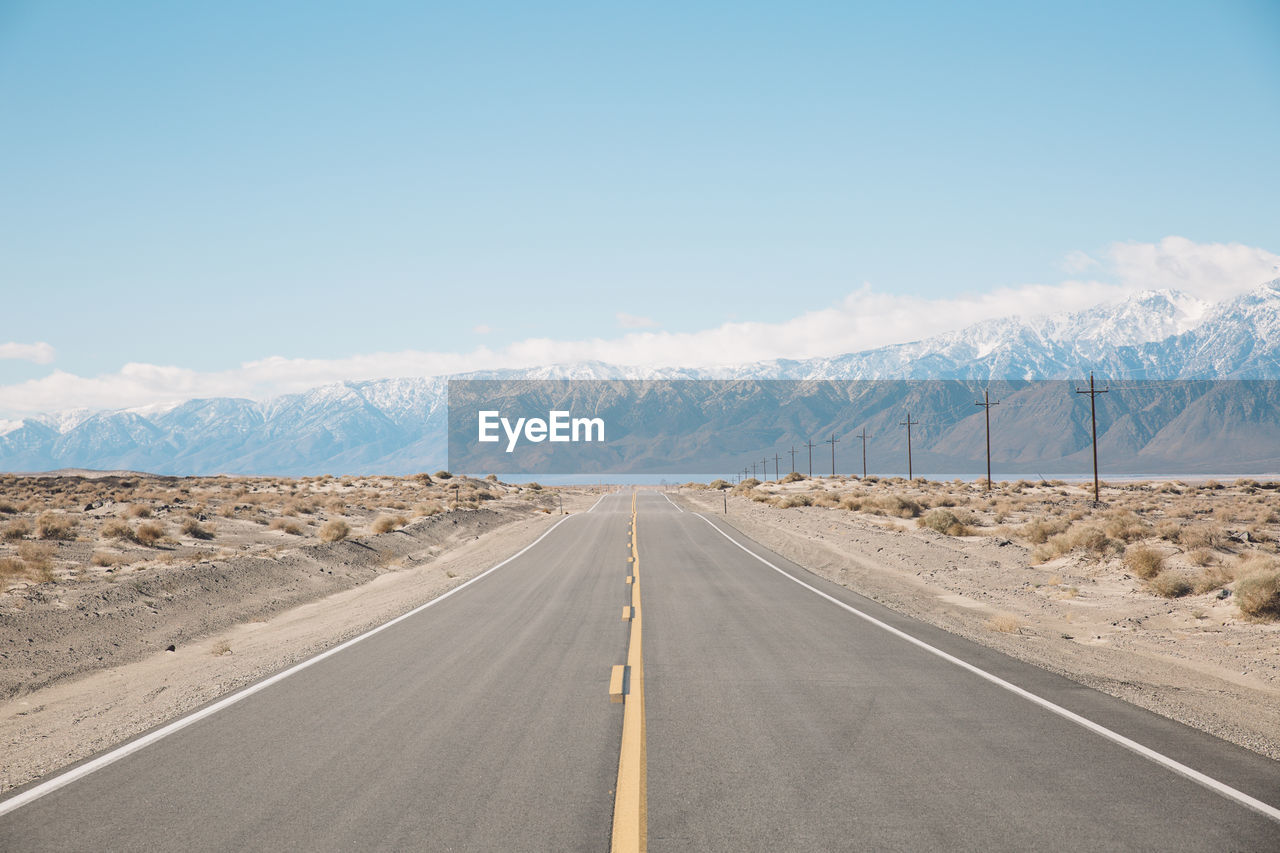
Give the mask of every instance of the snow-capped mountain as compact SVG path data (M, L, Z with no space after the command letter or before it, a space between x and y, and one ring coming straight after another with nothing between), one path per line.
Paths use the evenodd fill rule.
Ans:
M1000 318L924 340L825 358L771 361L707 370L638 368L591 362L466 374L471 379L1035 379L1080 378L1091 372L1109 379L1280 379L1280 278L1233 299L1213 305L1171 290L1146 291L1121 302L1064 315ZM6 423L0 430L0 470L31 471L64 468L130 469L182 474L227 472L240 473L302 474L364 472L407 473L446 465L446 377L409 377L338 383L261 402L234 398L196 399L173 404L110 412L62 412Z

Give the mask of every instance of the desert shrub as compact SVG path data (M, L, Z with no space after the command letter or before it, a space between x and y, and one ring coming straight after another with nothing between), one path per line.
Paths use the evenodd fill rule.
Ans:
M302 535L303 531L302 525L295 520L281 517L272 519L269 525L269 529L279 530L290 535Z
M812 497L807 494L780 495L775 502L775 506L781 508L804 507L811 506L814 502Z
M1078 550L1083 550L1097 557L1102 557L1119 549L1121 544L1109 539L1101 528L1095 525L1081 525L1051 537L1033 552L1033 556L1042 561Z
M1255 572L1240 579L1235 585L1235 596L1238 607L1246 616L1257 618L1280 618L1280 570L1273 569Z
M1193 585L1190 579L1178 572L1162 572L1149 579L1148 586L1154 593L1166 598L1176 598L1184 596L1193 591Z
M188 518L183 521L181 528L182 533L193 538L203 540L209 540L214 538L214 534L211 529L205 527L195 518Z
M139 543L149 546L154 546L160 542L166 535L166 530L164 525L156 521L148 521L139 525L134 532L134 537Z
M52 569L53 546L35 542L22 542L19 547L18 556L25 565L27 574L41 581L49 581L53 580Z
M922 508L916 500L904 496L891 494L874 500L874 505L884 514L902 518L914 518L921 514Z
M806 479L804 475L793 471L781 478L781 483L790 483L800 481Z
M827 508L836 508L839 504L838 496L830 493L822 493L812 498L812 505Z
M414 475L412 479L423 485L430 485L433 483L432 476L424 472Z
M1164 567L1164 555L1154 549L1145 547L1131 547L1126 550L1124 560L1126 566L1135 576L1147 580L1154 578L1161 573Z
M101 527L99 532L101 537L109 539L114 539L124 541L137 541L135 535L133 528L125 521L120 519L108 519Z
M102 567L110 567L127 563L130 559L123 554L101 551L95 551L92 555L90 561L92 565Z
M1151 531L1149 526L1138 518L1136 514L1128 510L1122 510L1114 513L1104 526L1104 532L1110 538L1127 543L1131 543L1147 537Z
M409 521L403 516L395 515L397 516L384 515L379 517L373 522L372 529L374 533L386 533L400 528L406 525Z
M1187 559L1193 565L1199 567L1206 567L1212 565L1217 562L1217 556L1213 551L1203 548L1197 548L1187 553Z
M27 569L25 563L19 558L10 556L0 557L0 582L7 582L25 577L27 573Z
M415 514L420 517L430 517L444 512L442 505L437 502L432 501L417 505L415 509Z
M709 484L709 488L715 490L722 490L730 488L730 483L723 479L716 479Z
M754 488L760 485L761 481L755 477L751 477L741 481L739 484L740 487L750 488Z
M126 517L133 518L149 518L153 515L150 507L144 504L135 504L130 505L126 512Z
M969 535L970 531L951 510L944 508L935 508L927 512L917 520L917 526L924 528L929 528L941 533L954 536Z
M350 528L348 524L341 520L337 519L332 519L321 526L318 534L321 541L328 542L333 542L345 539L350 534ZM438 479L441 473L437 473Z
M998 613L991 617L986 624L986 627L991 630L1003 633L1015 633L1019 632L1023 624L1021 620L1015 615L1007 613Z
M0 533L0 537L7 541L13 541L21 539L29 535L31 531L30 525L24 520L20 519L15 519L5 526L2 533Z
M861 497L846 495L840 500L839 504L840 508L853 511L856 511L862 508L864 501Z
M539 492L543 490L543 488L540 483L534 482L529 483L525 484L525 488L531 491Z
M1234 579L1234 575L1227 567L1217 566L1209 566L1196 575L1192 581L1195 594L1201 594L1220 589L1230 583Z
M1061 519L1034 519L1022 526L1019 534L1033 544L1042 545L1048 542L1049 538L1064 533L1070 526L1069 520Z
M13 504L7 501L0 501L0 514L14 514L18 512L18 508Z
M1180 544L1189 549L1198 549L1202 548L1209 549L1222 548L1226 542L1226 538L1221 530L1207 525L1196 525L1183 528L1178 540Z
M438 480L450 480L453 476L451 473L445 470L440 470L435 473L434 478Z
M76 525L74 520L66 515L50 512L44 512L37 518L35 531L37 538L45 540L69 540L73 538Z

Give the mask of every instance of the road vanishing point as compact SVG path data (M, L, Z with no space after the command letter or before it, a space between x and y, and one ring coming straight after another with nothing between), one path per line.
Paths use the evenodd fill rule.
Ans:
M747 539L717 516L688 511L657 490L606 494L589 512L567 516L518 555L411 613L96 757L18 789L0 804L0 851L605 851L1049 850L1280 851L1280 763L904 616L813 575Z

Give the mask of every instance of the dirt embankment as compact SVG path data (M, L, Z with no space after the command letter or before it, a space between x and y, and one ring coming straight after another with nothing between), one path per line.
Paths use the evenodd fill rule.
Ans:
M1160 597L1128 572L1122 557L1073 553L1038 561L1032 549L996 531L967 530L964 535L949 535L889 518L872 517L835 506L773 504L746 496L730 496L728 516L722 514L721 493L685 489L681 497L695 508L716 515L754 540L811 571L902 612L1279 760L1280 755L1280 622L1243 618L1235 602L1220 590L1174 598ZM829 484L818 488L849 488L849 484ZM792 487L814 489L813 482Z

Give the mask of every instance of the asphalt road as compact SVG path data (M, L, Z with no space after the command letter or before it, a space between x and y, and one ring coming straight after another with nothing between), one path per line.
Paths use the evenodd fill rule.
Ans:
M718 522L677 508L658 492L642 492L638 498L643 597L649 851L952 850L1280 850L1280 824L860 617L753 558L738 543L821 592L951 655L1273 806L1280 805L1280 764L901 616L796 568ZM625 660L629 493L606 497L591 513L572 516L527 552L457 594L108 766L0 817L0 850L607 850L623 710L606 697L610 667Z

